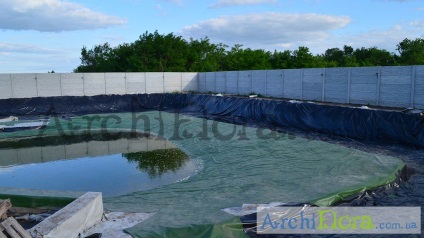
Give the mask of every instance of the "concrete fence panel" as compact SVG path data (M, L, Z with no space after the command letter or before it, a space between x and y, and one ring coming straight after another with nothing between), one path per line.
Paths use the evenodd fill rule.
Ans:
M413 78L413 66L409 67L382 67L381 70L380 96L379 100L379 104L382 106L409 107L411 100L411 85Z
M12 89L12 85L11 74L0 74L0 99L4 99L13 98L13 93L12 95L13 90Z
M216 81L216 77L215 77L217 73L213 72L208 72L207 74L206 72L205 85L206 85L205 90L207 92L217 92Z
M162 73L146 73L146 93L163 93L165 89L164 80L164 74Z
M215 90L213 91L220 93L227 93L227 81L226 76L227 72L216 72L215 77Z
M325 84L324 101L326 102L347 103L348 97L349 80L350 68L327 68L325 71Z
M146 73L126 73L125 78L126 76L126 94L137 94L146 93Z
M84 76L84 95L86 96L90 96L106 94L106 90L105 73L84 73L83 78Z
M199 83L198 74L196 73L183 73L182 76L181 92L198 91L198 90L200 91L199 87Z
M351 74L350 97L350 103L356 104L373 105L378 105L379 95L379 90L378 90L380 78L380 67L364 67L362 68L351 68Z
M126 94L126 77L125 73L107 73L103 76L105 77L106 90L106 94L119 94L121 95Z
M303 91L302 93L303 87L303 69L287 69L289 70L284 70L284 98L297 99L302 99L303 97Z
M206 73L199 73L198 76L198 89L196 89L196 91L203 92L207 92L208 90L207 91L206 78Z
M12 94L14 98L25 98L38 97L37 90L37 75L35 74L13 74L11 75L12 87Z
M238 78L239 72L237 71L228 71L227 73L226 71L225 77L226 83L225 92L231 94L238 94L239 92L240 87L239 86L239 76Z
M84 96L84 81L83 74L81 73L77 73L73 74L61 74L61 86L62 96Z
M164 84L165 82L164 88L164 92L168 93L175 92L181 92L182 90L182 73L178 72L168 72L164 73Z
M284 93L283 95L284 89L284 77L283 79L284 70L269 70L266 77L267 81L266 90L266 96L275 97L284 97Z
M257 94L266 95L267 93L266 88L267 90L267 71L265 70L253 70L255 71L251 71L252 83L252 92Z
M37 95L40 97L47 97L62 96L61 87L61 74L51 73L49 74L37 74Z
M238 94L247 95L253 92L252 79L251 71L239 71L238 74L238 90L236 90Z
M303 95L302 99L305 100L323 101L323 97L324 87L325 86L324 82L325 78L325 69L305 69L303 70L303 74L302 91Z

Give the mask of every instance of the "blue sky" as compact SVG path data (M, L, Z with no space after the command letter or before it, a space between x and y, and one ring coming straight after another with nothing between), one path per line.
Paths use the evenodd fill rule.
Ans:
M90 48L97 44L108 42L113 46L134 41L146 31L153 32L157 29L160 34L174 33L187 39L191 37L197 39L207 37L214 43L224 43L228 45L241 44L245 47L266 49L272 51L293 50L300 46L308 46L313 53L322 53L329 48L350 45L354 47L370 47L374 46L396 52L396 44L406 38L424 38L424 0L418 0L198 0L91 0L87 1L73 0L0 0L0 73L45 73L51 70L58 72L70 72L80 64L80 51L83 46Z

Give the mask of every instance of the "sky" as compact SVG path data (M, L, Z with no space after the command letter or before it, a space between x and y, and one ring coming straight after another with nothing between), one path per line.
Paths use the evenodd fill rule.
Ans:
M46 73L53 70L57 73L70 73L81 63L80 55L83 45L90 49L96 45L108 42L111 46L115 47L121 44L134 42L144 33L157 31L161 34L173 34L180 35L188 40L208 37L212 43L223 43L230 46L241 44L244 48L261 49L272 51L294 50L301 46L307 46L314 55L324 53L326 49L348 45L355 48L366 47L376 47L396 53L396 45L404 39L424 38L424 0L86 0L0 0L0 73Z

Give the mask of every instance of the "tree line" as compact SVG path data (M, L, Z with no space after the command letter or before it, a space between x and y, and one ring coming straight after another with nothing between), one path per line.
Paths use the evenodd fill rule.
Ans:
M424 39L418 38L413 40L406 38L397 45L397 53L390 52L376 47L365 48L365 47L355 49L346 45L342 48L329 48L322 54L312 54L308 47L301 46L294 50L276 51L272 52L261 49L255 49L245 48L241 45L237 44L231 47L222 43L214 44L207 38L186 40L179 36L172 33L168 34L160 34L156 31L152 33L146 32L133 43L125 43L113 48L107 43L96 45L90 49L84 46L81 50L81 63L73 72L203 72L245 70L285 69L304 68L343 67L380 66L424 65Z

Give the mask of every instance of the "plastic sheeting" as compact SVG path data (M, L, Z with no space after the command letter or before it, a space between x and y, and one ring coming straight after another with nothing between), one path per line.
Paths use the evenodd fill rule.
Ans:
M106 95L87 97L62 97L0 100L0 116L39 115L63 115L120 112L138 112L150 110L162 110L170 112L179 112L193 114L199 117L213 118L232 123L243 124L247 123L272 128L280 128L291 127L306 131L313 131L363 140L401 143L420 147L424 147L424 117L421 113L411 114L394 111L373 110L367 109L316 104L310 103L231 97L217 97L209 95L189 94L140 94L138 95Z
M22 123L18 123L11 125L0 125L0 131L5 132L13 132L22 130L39 129L46 126L50 122L40 121L38 122L32 122Z

